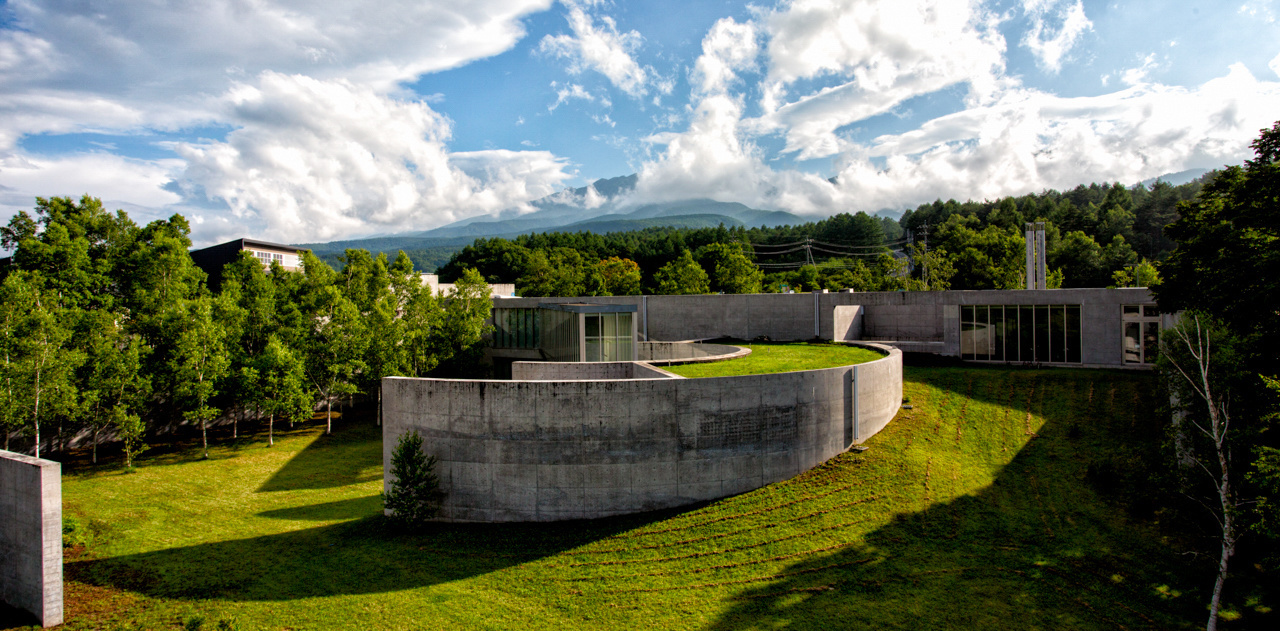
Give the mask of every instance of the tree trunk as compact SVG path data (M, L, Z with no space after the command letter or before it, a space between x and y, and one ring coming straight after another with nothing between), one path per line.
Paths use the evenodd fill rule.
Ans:
M269 446L274 446L273 437L273 433L274 413L272 412L269 416Z
M326 434L331 434L332 416L332 397L326 397Z
M1223 588L1228 572L1228 562L1234 551L1235 538L1234 533L1234 527L1229 512L1223 524L1223 532L1222 545L1217 575L1210 605L1210 613L1206 627L1207 631L1216 631L1218 622Z
M92 463L97 465L97 450L98 442L99 428L95 423L93 434Z
M383 402L381 381L376 388L378 389L377 396L377 426L382 426L382 408Z
M41 441L39 427L39 416L38 411L40 403L40 370L37 368L35 383L35 393L33 413L34 431L35 437L34 456L40 458L40 443Z
M207 436L206 421L202 413L200 419L202 435L202 444L204 455L204 459L208 459L208 449Z

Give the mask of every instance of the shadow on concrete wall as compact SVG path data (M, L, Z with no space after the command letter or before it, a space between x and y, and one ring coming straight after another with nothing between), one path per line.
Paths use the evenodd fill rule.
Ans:
M1146 509L1119 498L1121 483L1141 487L1139 480L1099 479L1097 463L1139 456L1124 446L1159 441L1159 421L1127 407L1154 403L1147 398L1109 402L1100 392L1082 417L1048 399L1031 402L1032 411L1046 421L985 489L905 514L837 552L818 554L776 570L776 580L764 580L729 597L730 606L707 629L722 631L752 628L856 628L866 626L894 628L1179 628L1201 620L1212 564L1192 562L1167 548L1149 524L1132 518ZM972 369L946 371L929 385L943 387L943 400L960 395L1025 412L1028 405L988 389L991 380L974 381ZM1026 371L1022 385L1037 388L1056 380L1057 373ZM937 440L932 421L911 433L918 443ZM956 428L944 425L941 441L955 440ZM1068 388L1041 397L1085 395L1073 392ZM1173 598L1159 590L1162 584L1183 595ZM943 477L936 459L934 485Z

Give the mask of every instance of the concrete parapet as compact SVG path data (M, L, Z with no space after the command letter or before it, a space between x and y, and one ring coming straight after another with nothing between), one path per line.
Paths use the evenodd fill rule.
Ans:
M34 614L42 626L48 627L63 623L63 586L61 464L0 449L0 599L10 605Z
M663 364L720 361L742 357L751 354L750 349L729 345L678 342L638 342L637 347L637 360Z
M590 380L646 379L682 379L678 375L650 366L643 362L513 362L512 367L512 381L557 381Z
M740 493L792 477L869 438L894 418L901 400L902 374L901 352L881 346L885 358L861 365L775 374L693 379L641 379L550 381L498 381L384 378L384 484L388 483L391 451L401 434L414 429L424 438L428 452L437 457L442 488L447 494L440 517L447 521L547 521L599 517L675 507Z

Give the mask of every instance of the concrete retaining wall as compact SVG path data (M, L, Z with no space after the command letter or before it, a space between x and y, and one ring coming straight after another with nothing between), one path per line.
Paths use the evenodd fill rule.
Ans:
M449 521L546 521L600 517L680 506L740 493L791 477L832 457L883 428L898 411L902 391L901 352L881 346L888 356L869 364L789 373L696 379L646 379L591 381L480 381L384 378L384 483L389 477L391 451L402 433L414 429L424 437L428 452L438 457L438 473L447 495L440 518Z
M0 450L0 601L34 614L42 626L48 627L63 623L61 467L59 463Z

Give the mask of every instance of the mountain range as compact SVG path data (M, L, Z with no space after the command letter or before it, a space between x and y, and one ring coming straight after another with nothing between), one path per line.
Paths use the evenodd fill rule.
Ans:
M627 193L634 190L637 176L633 175L598 180L587 187L571 189L531 202L535 210L523 213L513 209L490 215L471 218L430 230L395 234L355 240L300 244L331 264L348 248L366 249L375 254L385 252L390 258L402 249L413 258L416 267L433 268L443 264L453 252L479 238L510 238L523 234L550 232L623 232L655 227L703 228L724 225L728 227L766 227L801 224L818 218L804 217L787 212L756 209L734 202L722 202L710 199L694 199L636 205L628 200Z
M385 253L392 259L400 251L405 251L419 269L434 269L448 261L452 254L479 238L511 238L524 234L551 232L584 232L601 233L633 231L653 227L701 228L723 226L767 227L801 224L823 218L799 216L788 212L756 209L734 202L723 202L704 198L636 205L627 195L636 187L637 175L632 175L597 180L587 187L568 189L530 203L534 210L510 209L491 215L470 218L430 230L385 235L354 240L299 244L332 265L339 266L339 258L348 248L369 250L372 254ZM1192 169L1145 180L1142 185L1149 186L1159 179L1177 186L1208 174L1208 169ZM893 217L901 213L887 209L874 214Z

